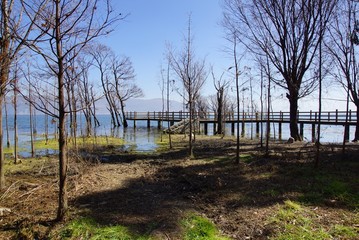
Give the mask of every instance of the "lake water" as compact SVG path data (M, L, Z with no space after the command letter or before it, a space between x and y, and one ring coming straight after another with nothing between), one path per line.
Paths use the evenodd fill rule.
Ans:
M101 124L100 126L95 129L97 136L115 136L124 139L126 143L124 147L136 151L150 151L156 148L156 141L160 136L161 132L157 126L157 122L153 121L150 128L147 128L147 121L140 121L136 122L136 128L133 127L133 122L129 120L129 126L127 129L119 128L114 131L111 128L111 120L109 115L99 115L98 118ZM30 151L30 119L28 115L20 115L18 118L18 131L19 147L20 147L26 150L19 154L26 157ZM332 143L341 143L343 139L344 126L334 126L322 125L321 130L321 142ZM48 131L51 137L53 137L58 125L50 118L47 118L43 115L38 115L34 117L34 130L36 133L36 139L43 139L45 132L45 122L48 121ZM247 123L245 127L245 134L246 138L255 138L255 124ZM10 145L13 145L14 133L13 116L8 116L8 123ZM305 125L304 130L304 136L306 141L311 141L311 125ZM282 139L287 139L290 137L288 124L282 124ZM278 139L278 124L271 124L271 138ZM83 117L79 117L79 135L84 131L80 129L85 127L84 121ZM4 134L4 140L3 144L6 145L7 139L6 123L4 118L3 124ZM231 125L226 123L226 135L231 135ZM209 123L208 130L208 135L213 135L213 125ZM355 130L355 126L350 126L350 137L352 140ZM167 122L163 122L163 128L167 128ZM263 130L265 131L265 124L263 124Z

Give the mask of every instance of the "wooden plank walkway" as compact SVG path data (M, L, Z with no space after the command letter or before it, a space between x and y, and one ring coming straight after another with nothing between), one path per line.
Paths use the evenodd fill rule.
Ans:
M142 121L163 121L178 122L183 120L189 118L189 112L183 112L127 112L126 115L127 120ZM332 125L355 125L357 120L356 112L349 111L347 122L346 120L347 116L345 111L328 111L326 112L322 112L321 117L321 124ZM266 122L268 118L267 113L259 113L261 112L249 113L245 112L243 113L239 113L240 122L244 122L248 123L253 122ZM318 124L319 120L319 112L308 111L310 112L298 112L298 123L307 124ZM290 123L290 117L289 112L272 112L269 116L269 121L272 123ZM217 123L216 115L212 112L203 114L195 114L194 118L198 118L200 123ZM229 123L236 123L238 118L237 113L227 113L224 118L224 122Z
M136 121L147 121L147 126L149 129L151 125L151 121L157 121L158 127L161 130L163 122L170 122L171 126L190 117L189 112L179 112L127 112L126 115L127 120L133 120L134 126L136 128ZM223 123L231 124L231 132L234 136L236 122L241 124L241 135L244 136L246 123L255 123L255 129L257 136L260 131L260 123L264 123L268 121L268 114L257 112L251 113L245 112L241 112L238 117L237 113L227 113L224 118ZM325 111L321 113L320 119L321 125L331 125L344 126L346 134L345 139L349 141L349 127L356 125L357 119L356 112L349 111L347 116L345 111L337 111ZM319 122L319 112L310 111L308 112L298 112L298 120L300 135L304 138L304 125L311 125L312 132L311 137L313 142L315 141L316 133L316 126ZM216 131L216 127L217 123L216 114L212 112L207 112L209 113L194 114L193 118L198 120L200 125L202 125L204 130L204 134L208 134L208 125L212 123L214 134ZM290 116L289 112L271 112L269 115L269 123L278 123L278 131L279 139L281 139L282 133L282 124L286 123L290 123Z

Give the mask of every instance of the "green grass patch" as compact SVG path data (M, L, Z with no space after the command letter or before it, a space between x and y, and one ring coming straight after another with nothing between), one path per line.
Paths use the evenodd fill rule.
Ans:
M306 178L309 184L305 185L300 189L303 194L299 199L301 201L306 203L317 204L322 204L330 200L330 201L334 200L339 204L347 206L354 209L359 209L359 193L355 189L355 179L345 176L341 176L337 174L333 174L324 172L314 172L312 177L303 176L303 178Z
M58 150L59 148L58 144L58 140L54 138L51 138L46 141L45 139L41 140L36 140L34 143L34 148L37 150L49 149L54 150Z
M60 235L61 239L74 240L80 239L93 240L111 239L126 240L142 240L151 239L148 237L140 236L136 236L133 234L125 227L117 225L115 226L101 226L94 220L90 218L82 218L80 219L74 220L67 225L60 231Z
M91 218L80 218L72 221L55 234L64 240L78 240L76 239L93 240L111 239L122 240L152 240L156 239L148 235L137 235L130 232L128 228L119 225L113 226L102 226L93 219ZM220 235L218 230L214 224L207 219L194 214L190 214L181 222L183 229L183 240L228 240L230 239Z
M249 154L240 154L240 161L248 164L249 163L250 163L256 159L251 155Z
M339 237L347 239L354 239L355 237L359 237L359 234L357 230L353 227L341 225L334 225L330 231L330 233L334 238L334 239Z
M276 226L277 230L275 231L276 235L271 237L270 239L275 240L315 240L338 239L352 239L358 236L358 233L354 227L342 225L338 225L326 226L327 228L322 227L319 223L316 222L316 215L313 211L306 207L299 204L299 203L288 200L284 202L284 204L280 206L276 214L272 217L271 217L269 222Z
M14 164L13 159L5 161L5 174L10 174L26 172L31 171L35 169L40 169L44 166L48 165L52 162L56 162L58 160L51 158L44 157L40 158L31 158L21 159L21 162L17 164Z
M212 222L205 218L192 213L187 216L182 222L183 229L184 231L184 235L183 239L186 240L228 240L229 238L224 237L220 235L218 230L214 224Z
M93 144L101 146L109 145L118 146L122 145L126 142L123 139L114 137L104 136L99 136L95 137L78 137L77 139L77 143L80 144L88 145L89 144ZM69 143L70 146L74 144L72 143L75 141L69 141L70 145Z
M11 147L7 148L9 147L4 147L4 153L5 155L9 155L13 156L14 152L14 147ZM24 148L19 148L18 146L17 151L18 153L22 151L26 151L26 149Z
M124 144L124 140L119 138L104 136L98 136L96 137L80 137L76 138L76 142L77 146L83 147L86 146L98 146L96 147L103 146L120 146ZM58 143L58 139L52 138L47 141L44 139L35 141L35 149L40 150L46 149L57 150L59 149ZM70 138L68 140L68 145L71 149L75 144L75 140Z
M280 192L278 190L274 189L268 189L262 192L262 194L266 196L272 197L276 197L280 196Z

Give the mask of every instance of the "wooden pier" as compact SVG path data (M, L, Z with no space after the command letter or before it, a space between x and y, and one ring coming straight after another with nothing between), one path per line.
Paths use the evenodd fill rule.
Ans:
M316 126L319 122L323 125L336 125L345 127L347 131L345 131L347 134L346 139L349 140L349 127L356 125L357 117L356 112L349 111L348 114L344 111L328 111L322 112L320 118L318 112L311 111L307 112L298 112L298 122L301 136L303 137L304 125L311 125L312 133L312 140L315 140ZM270 123L278 123L278 133L280 140L282 133L282 124L286 123L290 123L290 116L289 112L283 112L271 112L270 114L257 112L242 112L238 114L234 112L226 113L222 123L230 124L232 134L234 134L236 123L241 124L242 134L243 136L246 123L255 123L256 134L258 135L260 130L260 124L265 123L269 120ZM136 121L147 121L147 127L151 127L151 121L156 121L159 129L161 128L163 122L170 122L171 126L178 122L189 118L189 112L184 112L181 111L177 112L127 112L126 115L127 120L133 120L134 126L136 128ZM208 125L212 123L214 132L215 132L217 121L216 114L212 112L207 112L209 113L194 114L193 119L198 119L200 125L202 125L204 130L204 134L208 134Z

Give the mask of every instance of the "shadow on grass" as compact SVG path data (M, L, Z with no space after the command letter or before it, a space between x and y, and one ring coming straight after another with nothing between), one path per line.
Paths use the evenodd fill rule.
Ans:
M81 209L86 209L86 216L95 219L98 223L106 225L123 225L140 234L146 234L156 229L167 231L177 231L179 221L185 212L193 210L203 212L209 215L222 214L232 214L244 207L258 208L271 206L289 199L307 204L320 205L334 208L351 209L358 208L359 198L358 180L359 164L356 146L349 154L353 156L344 161L340 160L337 152L329 150L323 151L322 156L323 160L320 169L314 169L312 160L304 158L298 160L298 152L284 150L280 148L273 150L275 153L280 151L281 155L265 159L254 155L251 162L246 154L246 161L238 165L233 165L233 144L211 146L198 144L195 149L196 160L192 160L193 164L181 165L172 160L179 160L185 158L187 154L187 150L181 150L153 155L130 155L120 154L107 156L106 164L117 164L128 163L138 160L145 161L149 159L158 159L148 164L158 164L158 161L163 161L163 167L159 168L155 174L128 180L123 187L109 191L97 192L82 196L73 200L73 205ZM308 149L301 155L310 153Z

